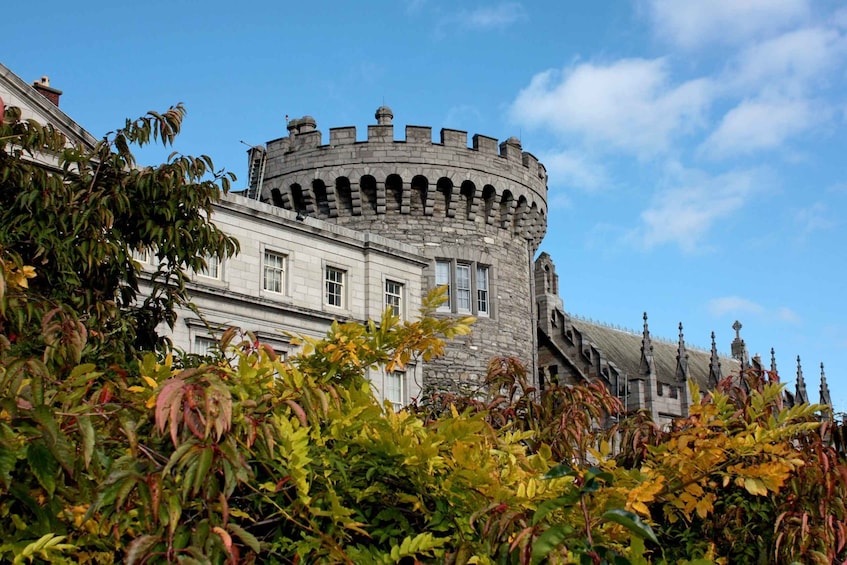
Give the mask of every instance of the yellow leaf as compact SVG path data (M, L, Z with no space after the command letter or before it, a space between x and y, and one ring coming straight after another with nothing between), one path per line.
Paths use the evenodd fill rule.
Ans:
M744 487L750 494L763 496L767 495L767 489L761 479L751 478L746 478L744 481Z
M715 496L710 494L699 501L696 505L696 511L698 515L701 519L705 519L708 515L713 509L712 498Z
M136 386L131 386L127 388L128 391L138 393L145 392L143 391L147 390L140 386L134 385Z
M158 383L153 379L150 377L146 376L142 376L142 378L149 387L154 389L158 387Z

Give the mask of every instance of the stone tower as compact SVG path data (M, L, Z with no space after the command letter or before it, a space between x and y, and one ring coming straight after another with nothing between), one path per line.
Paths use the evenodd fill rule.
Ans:
M535 375L536 339L532 258L547 228L547 178L545 168L534 156L522 150L520 141L513 137L499 144L494 138L475 134L469 147L467 132L442 128L439 142L432 142L432 127L405 126L405 139L395 140L392 109L382 106L376 112L376 125L367 126L367 141L356 141L356 127L331 128L327 145L311 116L288 122L289 136L268 142L261 188L250 186L261 199L302 214L413 245L431 262L425 276L426 286L449 285L450 302L441 309L446 313L476 315L473 333L450 344L446 356L423 367L427 385L452 386L456 378L473 382L484 376L489 358L498 355L518 356Z

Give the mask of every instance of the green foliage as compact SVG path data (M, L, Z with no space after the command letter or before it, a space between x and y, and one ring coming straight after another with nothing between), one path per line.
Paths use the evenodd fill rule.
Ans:
M843 560L847 526L844 499L847 494L847 466L828 443L830 424L818 416L825 408L817 405L783 406L781 384L764 380L766 375L750 369L746 374L728 378L701 402L691 407L690 417L674 422L671 430L640 435L642 442L628 441L619 457L621 462L639 461L638 473L632 477L639 483L626 494L629 508L661 522L659 538L668 556L678 560L695 555L711 555L721 563L830 563ZM700 398L699 390L692 388L692 398Z
M87 351L79 354L96 352L98 362L131 360L133 347L151 348L158 342L153 328L160 322L175 323L175 306L186 301L185 285L188 269L201 269L207 256L223 258L236 252L239 244L209 222L213 204L228 188L232 175L215 171L211 158L172 154L166 164L138 167L130 149L157 141L170 146L179 132L185 109L176 105L163 114L151 112L104 137L92 147L73 143L52 127L21 119L19 109L9 107L0 123L0 248L39 274L31 281L28 308L12 308L2 322L6 331L20 337L14 345L25 354L51 348L50 337L60 342L80 332L68 331L67 324L82 324L87 332ZM151 290L139 295L140 264L133 260L133 252L149 251L159 266L149 283ZM31 331L45 311L58 307L51 332Z
M211 206L228 180L212 175L211 161L177 156L158 168L137 168L128 146L158 139L170 144L180 127L182 108L132 121L93 148L73 147L51 128L20 121L15 109L8 112L0 137L0 426L0 561L16 563L376 563L648 565L652 563L827 563L845 560L847 466L828 438L844 439L844 430L818 418L819 406L783 407L781 388L754 373L724 383L668 429L660 429L644 413L624 417L622 404L600 384L533 389L525 370L515 358L492 359L484 386L466 395L437 393L398 413L375 398L368 375L431 359L444 351L444 339L468 333L472 319L432 317L445 289L432 291L418 320L401 321L388 310L378 322L333 324L323 340L303 339L301 353L285 361L251 335L228 329L221 338L216 357L188 360L146 352L153 323L173 321L173 307L184 299L184 269L201 269L204 255L230 255L238 246L208 222ZM161 261L148 299L139 296L139 271L130 254L138 249L150 249ZM52 157L59 167L36 166L24 158L39 152Z

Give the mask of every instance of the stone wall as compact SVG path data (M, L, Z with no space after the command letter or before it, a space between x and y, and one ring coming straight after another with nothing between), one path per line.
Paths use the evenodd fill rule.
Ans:
M261 199L305 217L315 217L362 232L375 233L415 247L430 262L424 273L424 289L436 287L435 262L448 262L454 293L459 269L469 269L472 274L482 267L488 274L488 312L478 309L478 280L471 276L471 307L461 310L454 299L450 314L478 316L472 334L450 343L447 357L426 365L426 382L440 387L451 387L456 379L473 382L484 376L489 359L497 355L518 356L533 371L535 364L535 323L533 310L532 257L546 231L546 171L534 156L521 150L520 142L513 137L499 144L496 139L475 134L469 147L467 132L441 129L440 143L433 143L430 127L407 126L405 140L395 140L391 110L383 107L377 111L377 125L368 126L367 141L357 141L355 127L330 129L329 143L325 145L314 119L308 116L289 122L289 136L268 143Z

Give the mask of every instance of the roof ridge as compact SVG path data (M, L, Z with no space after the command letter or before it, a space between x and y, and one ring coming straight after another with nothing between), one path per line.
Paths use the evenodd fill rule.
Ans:
M598 320L572 312L565 312L566 315L578 321L619 332L636 337L641 337L644 331L637 331L634 329ZM651 339L656 342L674 346L678 346L678 339L672 339L654 335L651 331ZM704 347L697 344L692 344L686 338L686 349L697 352L706 353L710 353L711 348ZM726 352L718 352L719 356L723 358L731 358L730 354Z

